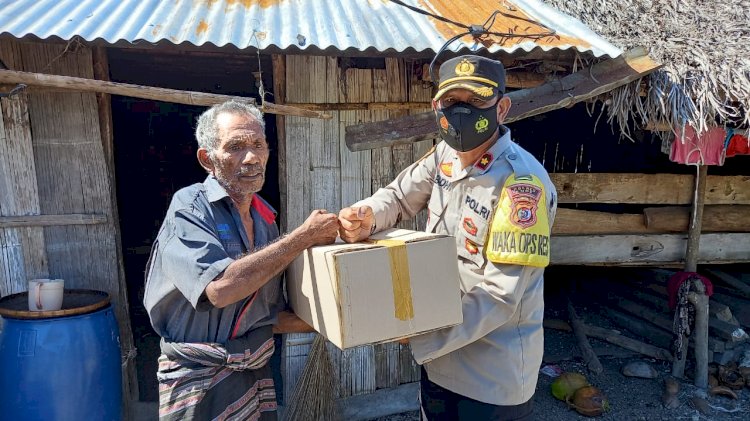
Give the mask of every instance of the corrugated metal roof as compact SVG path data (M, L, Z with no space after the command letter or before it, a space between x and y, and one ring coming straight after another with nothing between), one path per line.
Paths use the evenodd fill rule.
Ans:
M0 33L7 33L19 38L31 35L41 38L58 37L66 41L77 36L89 41L100 39L112 44L122 40L131 43L169 41L175 44L187 42L199 46L209 43L219 46L233 45L241 49L252 47L264 49L274 46L280 49L297 48L303 50L313 47L321 49L396 51L437 51L447 39L461 32L461 28L415 12L386 0L0 0ZM491 38L490 52L542 49L546 50L571 48L598 56L618 56L621 50L604 40L580 22L536 0L489 1L475 0L402 0L408 4L465 24L483 24L495 9L522 19L499 16L492 27L493 31L531 34L544 32L545 28L523 19L532 19L555 31L556 35L535 40L519 38ZM451 50L483 48L468 36L450 46Z

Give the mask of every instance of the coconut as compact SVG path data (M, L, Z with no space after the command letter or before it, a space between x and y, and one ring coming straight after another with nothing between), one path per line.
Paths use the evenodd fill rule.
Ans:
M551 389L553 396L560 400L565 401L569 400L572 397L576 390L588 385L586 377L578 373L570 372L564 372L556 379L555 379L551 385Z
M595 416L600 415L610 409L608 401L602 392L594 386L586 386L579 389L575 392L569 405L575 409L579 413L586 416Z

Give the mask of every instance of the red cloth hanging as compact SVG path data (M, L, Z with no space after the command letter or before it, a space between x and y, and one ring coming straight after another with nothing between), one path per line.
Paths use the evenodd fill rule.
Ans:
M680 271L672 275L668 281L667 286L669 304L669 308L673 310L677 304L677 296L680 287L684 282L694 278L697 278L703 282L706 290L706 295L710 297L713 293L713 285L709 279L695 272L690 272Z
M674 130L675 138L672 144L670 154L670 160L677 163L699 165L723 165L725 157L725 150L724 145L726 138L726 132L723 128L717 127L712 128L705 132L698 135L695 129L691 126L685 126L684 131L679 128Z
M747 137L738 134L734 134L730 139L726 151L726 157L732 157L738 155L750 155L750 139Z

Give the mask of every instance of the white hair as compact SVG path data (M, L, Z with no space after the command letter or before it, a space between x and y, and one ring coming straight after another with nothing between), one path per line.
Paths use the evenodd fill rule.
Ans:
M226 113L242 115L248 115L259 123L264 131L265 129L265 124L262 113L259 108L252 104L235 100L231 100L223 103L214 105L199 116L196 131L196 137L199 147L207 150L212 158L219 143L219 129L217 123L218 116L222 113Z

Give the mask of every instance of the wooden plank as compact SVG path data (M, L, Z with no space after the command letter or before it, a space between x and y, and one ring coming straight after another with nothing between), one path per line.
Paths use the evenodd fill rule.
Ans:
M424 81L413 78L409 78L408 93L408 99L411 101L423 101L431 104L432 96L432 84L424 84ZM431 150L436 142L434 138L430 138L412 144L413 148L413 162L420 159ZM428 214L428 210L424 208L415 218L415 226L417 230L425 230ZM419 368L414 362L415 371L411 374L415 381L419 379ZM430 106L422 110L410 110L409 114L414 115L423 112L429 111Z
M619 203L642 204L686 205L692 204L693 192L693 175L659 174L593 173L554 173L549 175L558 190L558 203ZM737 205L750 203L750 176L708 176L705 203L711 205L724 204Z
M387 110L420 110L429 109L431 105L430 102L387 102L363 102L327 103L323 104L317 103L291 103L287 105L311 110L322 111L364 111ZM388 58L385 60L396 60Z
M288 205L287 192L287 157L286 146L287 145L285 116L277 114L276 119L277 147L278 165L278 176L280 199L280 205L282 210L287 209ZM286 102L286 56L278 54L272 54L272 72L274 101L278 104L284 105ZM288 232L287 225L287 215L285 211L281 211L279 217L279 227L282 232Z
M750 232L750 224L747 223L747 219L750 215L750 205L707 205L704 209L701 232ZM657 208L644 208L645 226L662 232L688 232L690 209L686 207L659 207Z
M731 287L735 289L739 292L746 297L750 297L750 286L746 284L740 280L725 272L719 270L711 269L706 269L705 272L712 277Z
M191 91L185 91L147 86L95 80L87 78L63 76L41 73L45 69L41 68L40 73L5 70L0 70L0 82L14 84L21 83L30 85L54 88L76 92L96 92L190 105L209 106L232 100L243 102L256 103L253 98L217 94ZM294 107L265 101L261 107L263 112L268 113L312 118L331 119L330 115L322 112Z
M655 233L664 232L653 228L647 228L645 224L643 215L637 214L619 214L606 212L588 211L575 209L559 208L558 207L552 231L554 235L584 235L607 234L626 234Z
M505 122L508 123L557 109L569 107L575 104L592 98L638 79L662 66L649 59L646 49L638 48L627 52L618 58L604 61L555 81L530 89L524 89L508 93L513 103ZM411 143L436 136L437 130L433 114L429 112L415 116L410 116L380 124L362 124L346 128L346 141L349 148L353 151Z
M19 215L40 214L38 186L29 112L29 99L26 93L22 92L14 97L0 99L0 217L14 217ZM45 246L44 230L40 227L4 228L0 224L0 296L27 290L27 280L37 278L49 277L48 262ZM17 42L10 40L0 40L0 58L10 69L19 69L22 65L21 51Z
M687 238L683 235L663 234L661 235L603 235L581 236L553 236L551 240L551 260L553 264L570 265L590 264L609 265L646 265L653 264L660 265L684 262L684 254ZM698 262L707 264L714 263L733 263L750 262L750 233L728 233L724 234L701 234Z
M51 226L74 225L90 225L107 223L107 219L106 215L98 214L69 214L67 215L35 215L13 216L4 216L0 217L0 228L21 227L34 227Z
M632 315L647 321L668 332L672 332L672 325L673 321L671 315L664 314L655 312L640 304L626 299L613 300L612 304L622 310ZM712 337L708 339L710 350L718 352L717 350L723 349L723 342ZM695 346L691 344L690 346Z

